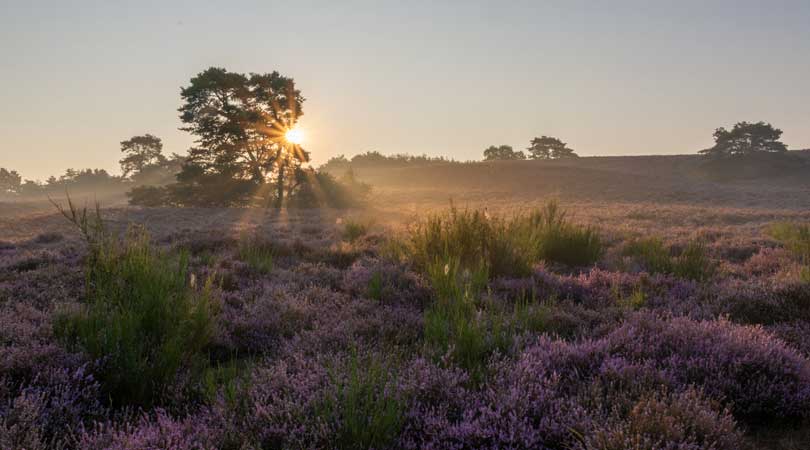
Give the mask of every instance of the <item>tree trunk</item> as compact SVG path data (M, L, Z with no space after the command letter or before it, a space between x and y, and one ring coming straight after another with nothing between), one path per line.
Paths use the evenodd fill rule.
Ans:
M279 172L277 180L276 206L275 204L276 209L281 209L283 204L284 194L284 186L286 167L286 162L283 162L279 167Z

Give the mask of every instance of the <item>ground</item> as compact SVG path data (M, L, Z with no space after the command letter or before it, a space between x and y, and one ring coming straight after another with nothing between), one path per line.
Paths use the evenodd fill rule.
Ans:
M519 448L746 448L800 449L810 446L806 424L810 411L810 289L804 261L770 231L774 223L810 223L810 176L715 182L697 171L694 157L645 157L641 158L587 158L566 162L502 162L356 170L356 176L375 187L369 207L355 210L301 210L128 208L121 197L102 198L102 218L116 236L134 224L145 225L156 248L189 253L192 280L215 279L216 308L212 332L203 349L206 368L197 380L185 365L157 399L140 405L116 403L103 375L111 363L90 357L87 350L57 333L59 318L86 304L88 244L49 201L0 202L0 448ZM542 207L557 198L573 224L594 226L605 249L595 263L574 267L539 260L528 273L491 277L484 288L454 299L471 302L473 310L464 323L440 322L441 275L419 266L391 243L407 242L417 223L452 207L484 211L486 217L512 217ZM653 272L641 257L626 251L634 241L658 236L673 261L693 242L703 243L706 277ZM435 325L451 327L447 343ZM81 205L93 198L73 198Z

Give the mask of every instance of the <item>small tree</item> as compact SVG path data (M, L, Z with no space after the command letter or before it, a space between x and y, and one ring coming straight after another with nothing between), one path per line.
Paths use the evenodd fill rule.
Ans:
M8 170L4 168L0 168L0 194L16 194L20 192L22 181L21 177L15 170Z
M556 138L549 136L544 136L540 137L535 137L530 143L530 147L527 148L530 158L535 159L554 159L578 157L574 150L567 147L567 144Z
M779 140L783 132L770 124L761 121L756 123L739 122L730 130L721 127L715 130L714 135L715 143L713 147L699 151L702 154L719 157L739 156L763 153L783 153L787 151L786 145Z
M124 177L141 172L146 167L161 164L166 161L162 153L163 145L161 139L150 134L146 134L139 136L135 136L120 143L122 152L126 155L120 162L121 167Z
M526 160L526 155L521 151L515 152L511 146L505 145L498 146L491 146L484 150L484 159L488 161L495 160Z

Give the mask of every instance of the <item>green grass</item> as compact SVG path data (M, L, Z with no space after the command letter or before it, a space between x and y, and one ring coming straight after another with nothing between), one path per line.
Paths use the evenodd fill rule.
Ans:
M690 241L687 245L676 259L674 267L674 274L680 277L700 281L706 280L714 274L715 268L715 264L708 256L705 244L700 241Z
M810 265L810 224L804 224L785 222L779 222L768 226L767 234L781 243L799 260L804 264Z
M176 383L181 372L188 386L195 384L209 363L205 351L212 337L216 310L212 278L196 283L189 269L189 255L185 252L170 252L159 249L150 242L149 236L143 228L132 226L122 239L114 237L107 231L101 218L100 206L96 205L95 215L86 208L79 209L68 199L68 210L56 205L60 212L79 228L89 247L85 270L85 300L78 310L58 313L54 322L55 333L66 345L82 350L93 359L102 362L96 374L113 404L145 406L161 403L167 389L179 387Z
M635 258L649 273L672 273L674 264L669 248L665 245L662 239L657 237L650 237L648 238L638 239L628 242L623 249L623 256Z
M166 389L172 386L181 372L195 380L208 363L204 350L212 337L214 318L214 300L211 279L198 286L192 286L188 255L184 253L173 254L159 250L150 243L148 235L141 229L133 228L121 242L109 239L94 245L87 262L85 303L79 311L61 315L55 322L55 333L70 345L79 347L94 359L103 361L100 380L113 402L122 405L151 405L159 402Z
M334 448L357 449L388 448L398 435L404 420L405 403L394 395L391 388L396 380L390 369L380 358L370 357L361 358L354 353L349 361L345 376L341 377L334 373L332 377L334 390L328 394L316 408L316 413L324 422L334 424L337 429L333 444Z
M427 352L436 359L449 361L467 370L474 384L485 376L487 361L495 353L505 354L510 350L515 334L528 331L538 332L549 328L549 308L524 299L505 309L481 301L491 276L525 276L531 273L532 265L542 260L574 266L583 266L595 263L603 254L603 245L595 229L570 223L556 202L549 202L545 207L530 214L507 218L490 216L486 211L452 209L446 214L431 215L413 227L406 241L392 248L392 254L403 255L425 274L433 289L436 299L424 312L424 338Z
M380 272L375 272L370 279L368 283L367 296L372 299L377 301L381 301L383 296L383 292L384 288L382 276Z
M344 224L342 235L343 240L350 243L353 243L368 233L370 226L366 224L352 220L346 220Z
M646 305L647 301L646 295L641 286L635 287L630 295L625 295L619 290L618 286L614 286L613 289L617 304L622 307L634 310L638 310Z
M700 241L694 240L689 242L679 254L673 256L670 248L666 246L661 238L655 237L633 240L624 246L623 256L634 258L649 274L670 274L678 277L701 281L710 278L714 272L715 266L714 262L708 257L705 245Z
M473 377L478 372L492 350L488 344L487 330L484 323L478 320L475 299L486 284L487 273L482 267L476 272L471 272L467 269L460 271L459 260L452 260L445 263L436 260L428 269L428 275L436 296L436 301L424 311L424 339L428 350L435 358L440 359L449 354L453 361L470 372Z
M406 247L409 258L414 261L419 268L425 270L437 261L455 261L462 270L488 270L493 276L519 274L524 275L529 273L531 261L528 256L529 250L516 247L508 234L505 221L499 218L490 218L486 212L476 210L472 211L452 208L449 213L430 215L424 221L417 223L411 231Z
M237 404L239 400L240 390L246 382L245 378L245 374L250 372L250 362L245 360L233 360L216 364L203 369L200 379L200 392L204 400L209 403L213 403L217 398L217 396L221 394L228 405L233 406Z
M535 301L524 295L516 301L511 312L511 319L516 329L529 332L533 334L539 334L550 331L553 326L551 314L553 307L553 302L549 301L541 303Z
M250 238L244 237L239 241L238 248L238 258L247 264L250 269L260 274L269 274L272 270L274 266L274 261L275 251L273 246L268 242L263 241L256 237Z
M532 245L536 251L535 259L564 264L570 266L587 266L596 263L602 255L604 248L598 233L594 228L570 223L567 219L566 214L555 201L550 201L542 208L533 212L525 218L516 218L510 227L510 232L524 238L518 240L522 244Z
M570 223L556 202L549 202L545 207L526 215L520 215L509 218L490 216L486 211L450 209L449 213L431 215L413 227L405 243L401 245L407 258L424 271L436 261L456 261L462 270L478 271L485 270L492 276L525 276L529 274L533 265L541 260L573 266L586 266L596 263L603 252L603 245L595 229Z
M801 282L810 284L810 266L806 266L801 269L799 276Z

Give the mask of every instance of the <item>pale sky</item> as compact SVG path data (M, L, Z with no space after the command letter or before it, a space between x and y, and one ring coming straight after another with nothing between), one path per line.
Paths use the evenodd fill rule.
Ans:
M508 144L523 150L532 137L544 134L559 137L582 155L617 155L691 153L710 145L713 129L740 121L767 121L784 130L783 140L791 148L810 148L810 1L481 1L156 1L0 0L0 166L18 170L24 178L39 179L73 168L96 167L118 172L119 141L149 132L163 138L166 152L185 153L193 138L178 129L179 90L192 76L212 65L238 72L278 72L294 78L307 99L301 124L316 165L335 155L377 150L381 152L443 155L461 160L478 159L487 145Z

